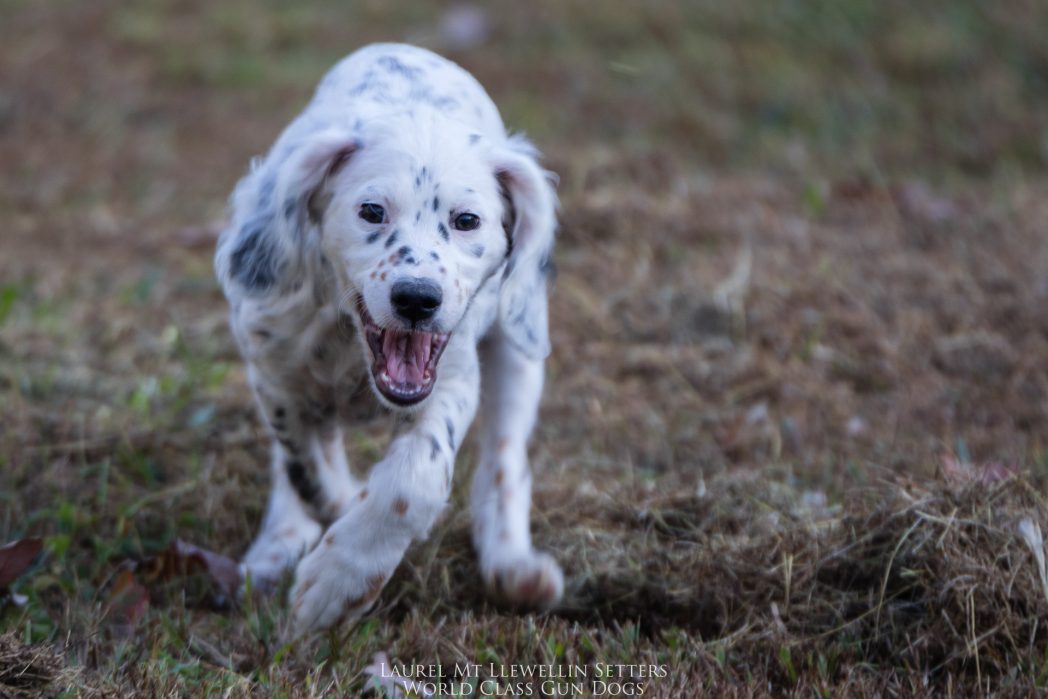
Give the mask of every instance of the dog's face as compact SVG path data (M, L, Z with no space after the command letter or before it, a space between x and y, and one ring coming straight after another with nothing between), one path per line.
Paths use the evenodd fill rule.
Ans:
M395 407L413 406L426 398L434 386L443 350L465 315L475 294L506 258L509 244L503 218L505 206L489 150L477 135L449 127L434 136L423 130L408 136L384 128L369 136L341 163L333 161L325 185L312 195L310 206L320 225L323 251L334 267L342 302L357 319L371 362L371 377L378 394Z

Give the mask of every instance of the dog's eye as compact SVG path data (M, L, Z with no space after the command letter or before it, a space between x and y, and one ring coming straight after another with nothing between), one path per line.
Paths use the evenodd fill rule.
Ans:
M377 204L371 203L365 203L361 205L359 213L360 218L372 224L380 224L384 222L385 218L385 211L383 207Z
M477 215L469 213L462 213L455 217L453 224L455 228L460 231L468 231L476 229L480 224L480 220Z

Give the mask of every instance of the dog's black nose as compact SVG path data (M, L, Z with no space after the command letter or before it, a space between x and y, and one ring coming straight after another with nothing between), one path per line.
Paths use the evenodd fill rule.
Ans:
M391 302L394 309L402 318L414 323L432 318L440 307L442 300L442 289L437 283L429 279L416 279L396 281L393 286L391 292Z

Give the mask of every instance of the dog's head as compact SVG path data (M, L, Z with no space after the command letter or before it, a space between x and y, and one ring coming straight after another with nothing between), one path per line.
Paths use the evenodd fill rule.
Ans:
M452 121L405 118L367 126L357 134L330 132L320 134L298 149L283 169L278 186L287 207L300 211L301 228L319 233L321 247L333 268L343 306L356 318L370 358L373 386L388 403L400 407L418 404L429 395L436 379L442 353L484 283L501 271L500 320L507 335L529 355L544 356L548 351L545 310L545 279L555 222L555 198L547 174L536 163L534 150L522 139L487 139Z

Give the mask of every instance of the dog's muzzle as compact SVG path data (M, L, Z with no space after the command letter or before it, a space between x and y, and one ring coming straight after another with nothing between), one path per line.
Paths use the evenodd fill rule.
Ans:
M437 378L437 365L451 334L379 327L368 313L362 299L358 297L357 306L367 343L372 355L371 373L378 391L393 404L401 406L411 406L425 399L431 392Z

